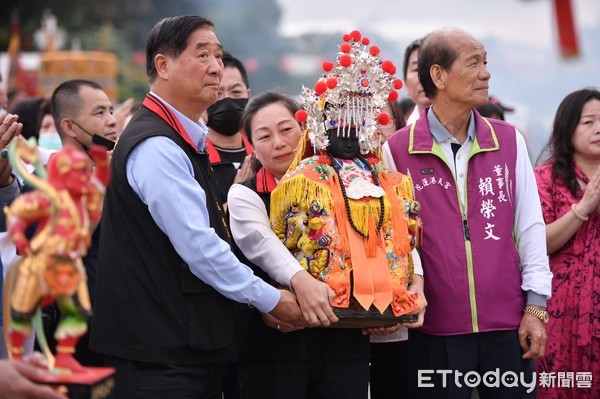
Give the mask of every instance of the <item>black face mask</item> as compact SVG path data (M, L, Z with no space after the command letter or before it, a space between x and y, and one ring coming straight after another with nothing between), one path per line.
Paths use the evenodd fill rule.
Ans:
M328 131L329 144L327 151L336 158L343 159L354 159L360 152L358 139L356 129L352 128L350 131L349 137L343 137L343 133L341 130L339 138L338 136L337 129Z
M71 121L83 131L83 132L92 137L92 143L95 144L100 145L104 147L109 151L113 151L117 141L113 141L95 133L93 134L89 132L80 125L71 119ZM81 143L80 143L84 148L87 153L88 147ZM76 139L78 142L80 141Z
M115 147L117 141L113 141L102 136L93 133L92 138L92 143L95 144L100 145L104 147L109 151L113 151Z
M207 109L208 118L207 125L209 127L216 132L226 136L231 136L237 133L241 128L241 119L248 99L243 99L225 98L218 101Z

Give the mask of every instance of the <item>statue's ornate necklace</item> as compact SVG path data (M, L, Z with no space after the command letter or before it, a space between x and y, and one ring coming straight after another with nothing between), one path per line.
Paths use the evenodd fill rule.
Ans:
M331 162L331 164L338 177L344 201L346 212L350 225L355 232L365 239L369 237L368 229L366 233L361 231L355 226L350 209L349 199L346 193L346 191L340 175L339 170L341 166L331 154L328 154ZM374 183L376 186L380 187L380 184L377 172L364 157L360 156L356 157L363 163L370 172ZM385 215L384 196L379 197L380 205L380 213L376 231L378 235L382 227ZM363 167L355 161L354 162L360 167Z

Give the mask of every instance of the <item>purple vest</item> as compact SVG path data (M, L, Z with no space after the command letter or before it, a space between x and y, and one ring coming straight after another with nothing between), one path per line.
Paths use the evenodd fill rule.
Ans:
M476 135L468 160L464 210L461 206L455 180L441 149L431 134L425 112L416 123L403 129L391 137L388 142L398 170L412 177L415 189L415 197L422 205L423 236L420 252L424 268L425 294L428 303L422 332L438 335L452 335L499 330L518 329L525 304L525 295L521 288L521 276L520 259L513 236L515 195L516 133L512 125L497 120L485 120L474 110Z

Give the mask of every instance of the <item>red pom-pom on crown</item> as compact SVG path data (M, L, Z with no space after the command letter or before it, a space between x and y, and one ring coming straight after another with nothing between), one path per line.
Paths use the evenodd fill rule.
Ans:
M362 44L366 46L370 44L370 39L366 37L364 37L361 42Z
M306 122L308 115L306 111L302 109L297 111L296 110L295 117L296 121L300 123L302 123Z
M340 51L347 54L348 53L350 52L352 47L351 46L349 43L343 43L340 47Z
M399 90L403 87L403 83L400 79L396 79L393 81L393 85L394 89Z
M389 74L393 74L393 71L395 71L395 66L392 61L386 60L387 61L383 61L383 62L381 65L382 70L388 73Z
M360 32L361 31L355 30L350 33L350 35L351 39L355 41L353 42L358 42L360 41L362 36Z
M315 84L314 89L315 93L319 96L326 92L327 88L327 86L325 82L323 81L319 81Z
M386 125L390 122L390 118L388 114L384 113L380 113L377 117L377 122L381 125Z
M328 72L332 70L334 66L334 63L328 60L327 60L322 63L322 68L324 72Z
M342 36L344 42L349 42L351 38L352 37L348 34L344 34L343 37Z
M372 46L369 51L372 56L376 56L379 55L380 51L380 50L378 46Z
M330 89L334 89L337 85L337 79L333 78L328 78L326 82L327 87Z
M391 90L388 96L388 101L391 102L392 102L397 100L399 96L397 92L395 90Z
M352 64L352 60L350 56L346 54L345 54L341 56L339 60L340 65L344 67L350 67Z

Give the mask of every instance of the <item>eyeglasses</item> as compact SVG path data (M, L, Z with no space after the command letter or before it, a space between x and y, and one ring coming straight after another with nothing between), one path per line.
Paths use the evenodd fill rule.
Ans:
M234 89L227 91L219 91L218 94L218 99L229 98L239 99L242 98L246 98L248 93L249 93L249 89L235 88Z

